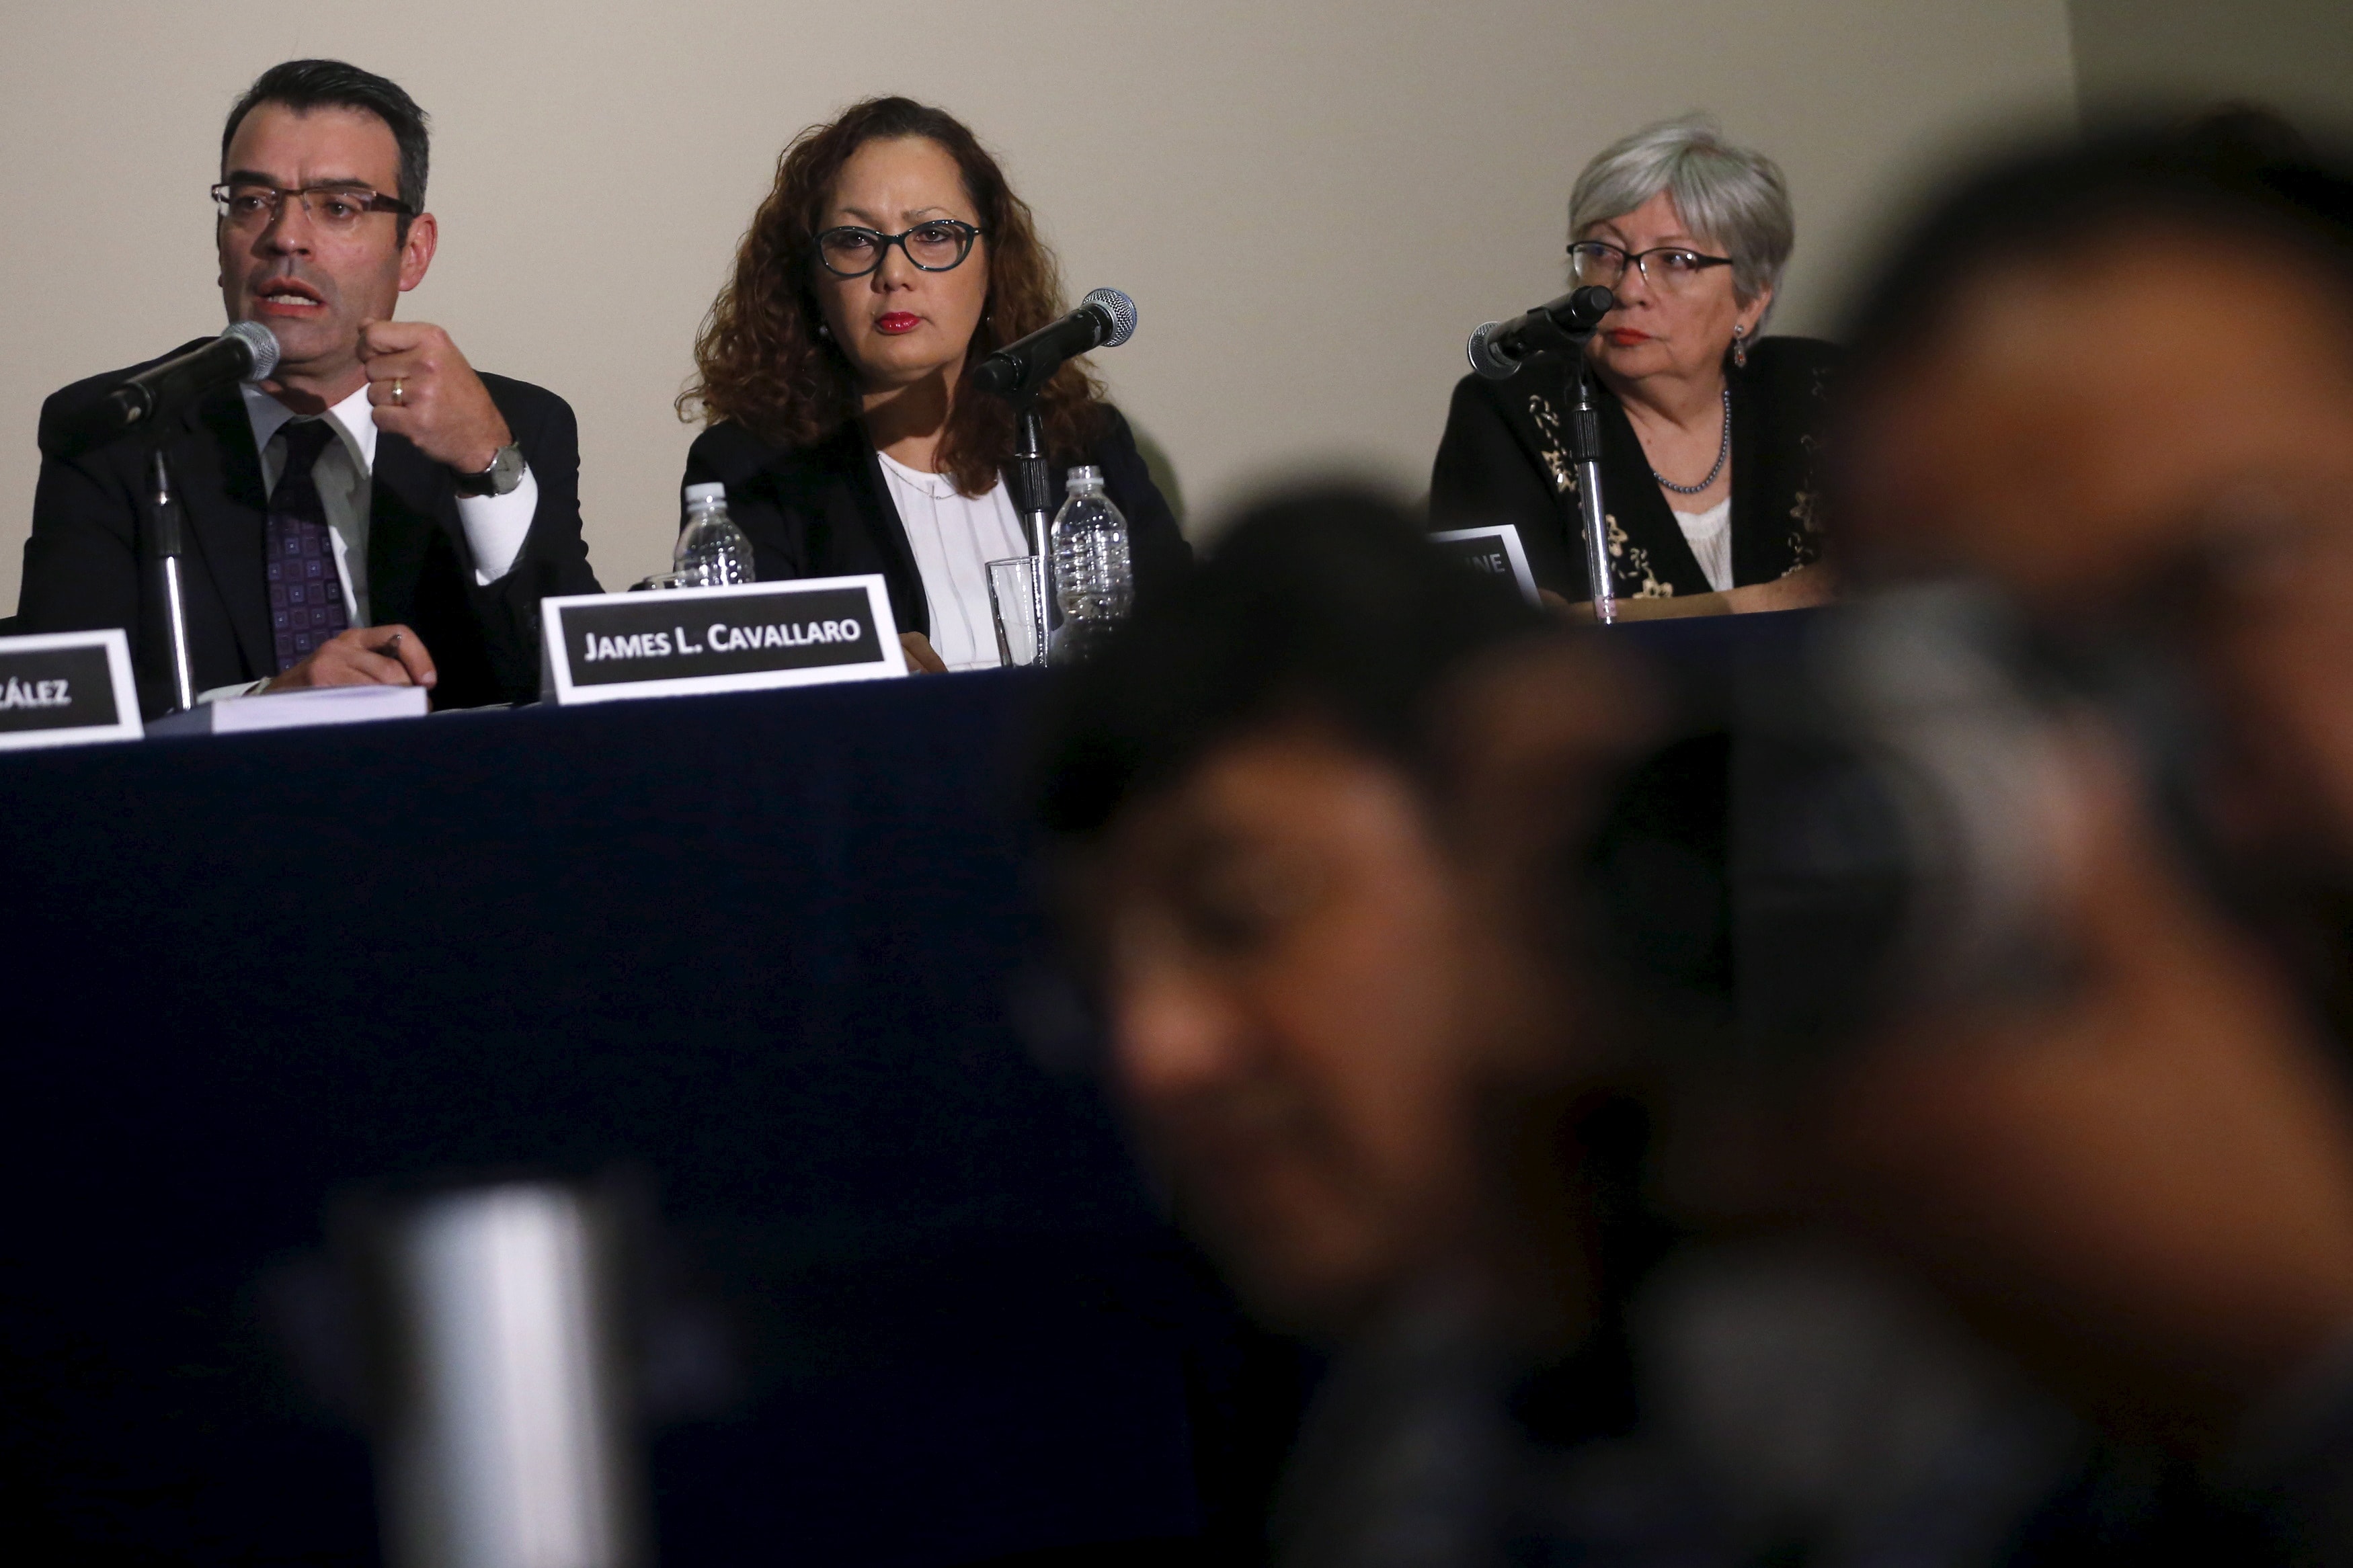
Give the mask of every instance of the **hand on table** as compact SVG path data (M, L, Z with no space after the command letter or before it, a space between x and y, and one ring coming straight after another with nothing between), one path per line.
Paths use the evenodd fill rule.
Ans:
M1643 597L1621 596L1615 601L1616 618L1621 621L1659 619L1775 611L1808 607L1830 603L1836 597L1836 583L1830 567L1818 563L1797 570L1775 581L1697 595ZM1591 601L1570 602L1550 590L1538 590L1545 606L1568 619L1589 623L1596 619Z
M489 467L498 451L512 441L512 435L479 376L442 328L427 323L372 320L362 323L358 346L369 383L368 392L377 427L406 437L428 457L459 473L478 474Z
M900 633L900 638L911 673L947 673L947 668L922 633L910 631Z
M1819 562L1791 572L1776 580L1733 588L1721 595L1733 614L1801 608L1828 604L1836 597L1836 578L1831 566Z
M377 684L432 688L438 679L434 663L421 638L403 625L353 628L336 636L295 666L269 680L260 690L276 691L311 687Z

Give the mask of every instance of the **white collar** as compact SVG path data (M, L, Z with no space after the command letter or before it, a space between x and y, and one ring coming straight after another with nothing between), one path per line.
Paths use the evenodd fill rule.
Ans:
M356 391L327 411L345 437L347 447L359 463L363 474L372 474L377 432L365 383ZM250 382L239 385L259 455L283 426L300 416Z
M934 500L948 500L958 495L953 478L944 473L921 470L878 450L876 456L885 467L885 470L910 487L926 494Z

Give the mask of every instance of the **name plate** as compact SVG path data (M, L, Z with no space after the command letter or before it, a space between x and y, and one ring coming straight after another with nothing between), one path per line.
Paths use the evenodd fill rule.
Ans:
M1533 605L1542 603L1515 525L1504 524L1431 533L1430 539L1446 555L1482 574L1515 582L1522 595Z
M137 739L142 736L126 636L120 628L105 630L0 637L0 751Z
M560 704L778 688L903 676L906 667L882 577L868 574L723 587L558 597L543 600L543 695Z

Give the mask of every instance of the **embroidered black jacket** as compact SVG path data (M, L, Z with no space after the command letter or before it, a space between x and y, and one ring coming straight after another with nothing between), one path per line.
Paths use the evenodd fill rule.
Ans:
M1570 404L1567 363L1547 356L1500 383L1468 375L1457 385L1432 476L1430 510L1434 529L1516 523L1537 583L1572 601L1589 599L1575 476L1567 456L1565 422ZM1774 336L1754 343L1746 368L1726 370L1732 396L1732 550L1735 586L1773 581L1819 559L1821 551L1816 473L1820 436L1837 350L1820 340ZM1676 522L1621 405L1597 383L1600 410L1602 486L1615 591L1623 598L1706 593L1710 586Z

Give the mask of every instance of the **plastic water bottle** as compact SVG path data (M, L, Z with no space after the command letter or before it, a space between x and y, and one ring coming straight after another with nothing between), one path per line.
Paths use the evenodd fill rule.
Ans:
M729 517L723 483L709 482L686 486L684 492L687 519L674 552L674 573L680 585L697 587L748 584L755 581L753 550L748 539Z
M1067 479L1067 498L1052 524L1053 584L1063 623L1056 634L1056 658L1083 658L1130 611L1134 595L1132 560L1126 521L1106 496L1101 469L1091 466L1073 468Z

